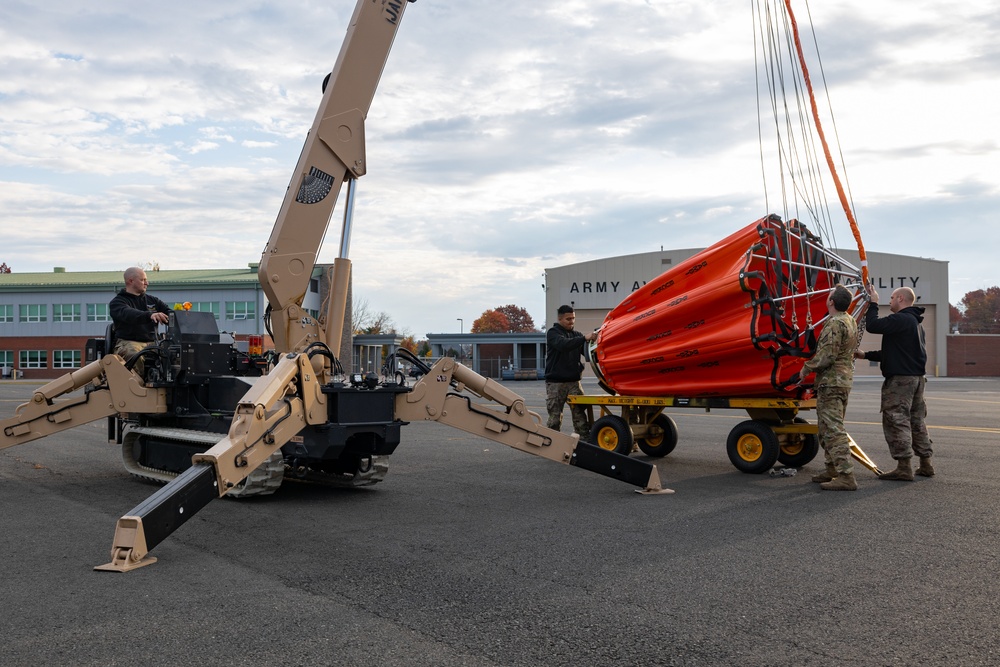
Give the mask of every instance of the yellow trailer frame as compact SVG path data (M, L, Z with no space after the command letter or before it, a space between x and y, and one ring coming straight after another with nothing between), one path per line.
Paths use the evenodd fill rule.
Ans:
M778 462L789 468L799 468L812 461L819 450L818 427L798 415L800 411L816 409L816 399L704 397L659 397L600 395L572 395L567 398L570 404L584 407L590 427L590 442L603 448L627 455L636 447L649 456L662 457L672 452L678 441L678 430L672 418L662 412L667 408L733 409L745 409L750 419L739 423L731 430L727 439L727 454L735 467L745 473L758 474L768 471ZM851 438L851 454L854 459L877 474L882 472ZM613 414L612 408L620 408L620 416ZM595 419L595 408L600 411Z
M812 461L818 451L817 426L798 416L799 411L815 409L816 399L704 397L659 397L599 395L575 395L568 398L570 405L584 406L591 429L591 442L603 448L625 454L631 453L635 446L649 456L662 457L674 450L678 440L676 422L662 411L667 408L732 409L746 409L750 419L737 424L731 431L727 440L727 452L733 465L742 472L759 474L771 469L777 461L788 467L798 468ZM612 414L615 408L620 409L620 415Z

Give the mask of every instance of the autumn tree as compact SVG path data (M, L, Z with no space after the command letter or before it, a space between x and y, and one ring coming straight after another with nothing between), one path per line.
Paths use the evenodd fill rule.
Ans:
M404 348L411 352L416 353L417 349L417 341L413 335L406 335L403 339L400 346L402 348Z
M533 320L526 310L512 304L485 311L473 324L471 333L526 333L535 331Z
M0 274L7 274L11 273L11 268L4 262L0 264Z
M534 332L536 329L532 318L526 310L513 304L509 304L495 309L506 316L510 325L508 331L512 333L525 333Z
M949 331L953 332L961 330L963 315L961 310L953 304L949 304Z
M978 334L993 334L1000 333L1000 287L994 286L986 289L968 292L959 303L962 314L959 330L963 333Z
M510 323L505 314L496 309L485 311L481 316L474 321L470 332L474 334L497 333L508 333L510 328Z

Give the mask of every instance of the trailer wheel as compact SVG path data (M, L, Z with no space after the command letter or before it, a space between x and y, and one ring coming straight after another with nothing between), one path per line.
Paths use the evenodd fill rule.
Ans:
M607 415L595 421L590 432L590 442L603 449L626 455L632 451L633 439L631 429L626 421L620 417L612 415Z
M777 460L780 450L777 436L767 424L754 420L748 420L740 423L732 429L727 440L727 453L734 466L744 473L759 474L769 470Z
M811 462L815 457L819 449L818 438L812 434L790 434L785 442L780 447L778 461L785 466L799 468ZM797 423L807 423L805 419L796 417L793 421Z
M651 457L664 457L673 451L678 441L678 434L676 423L667 415L661 413L653 420L652 425L656 427L661 431L659 435L653 436L648 435L644 438L639 438L636 443L642 452Z

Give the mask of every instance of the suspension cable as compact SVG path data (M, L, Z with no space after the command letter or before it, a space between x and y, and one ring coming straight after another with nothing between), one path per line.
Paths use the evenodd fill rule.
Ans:
M866 285L870 282L867 258L863 243L858 226L850 206L843 186L836 169L822 125L807 65L803 53L796 20L791 5L791 0L784 0L785 7L789 18L796 49L805 84L809 95L811 109L815 125L842 207L847 218L858 247L863 281Z

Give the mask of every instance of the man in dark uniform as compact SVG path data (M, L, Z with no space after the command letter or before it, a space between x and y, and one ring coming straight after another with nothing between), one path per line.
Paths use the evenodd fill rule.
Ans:
M879 362L884 380L881 392L881 406L883 430L892 456L897 462L897 468L880 476L881 480L914 481L914 473L910 463L915 452L921 461L915 474L928 477L935 475L931 463L932 447L925 423L927 409L924 397L926 356L925 336L922 324L924 308L915 306L916 297L912 288L902 287L892 291L889 307L890 315L879 318L878 293L871 286L870 291L871 305L866 314L865 329L871 333L883 334L881 350L854 353L856 357Z
M138 267L129 267L124 273L125 287L110 301L109 308L115 329L116 341L113 352L127 361L130 358L155 340L156 324L168 323L170 308L162 300L147 294L148 280L145 271ZM141 376L144 367L140 358L133 368Z
M593 332L584 335L574 329L576 315L572 306L563 305L558 308L558 321L547 331L545 372L546 390L546 404L548 415L547 427L557 431L561 429L563 409L569 395L583 395L582 386L580 382L584 365L582 359L586 343L591 341L598 335ZM575 430L583 440L589 439L589 429L585 409L581 406L571 404L571 413Z

